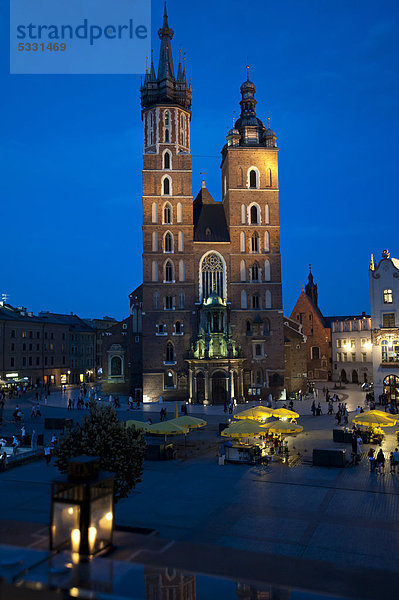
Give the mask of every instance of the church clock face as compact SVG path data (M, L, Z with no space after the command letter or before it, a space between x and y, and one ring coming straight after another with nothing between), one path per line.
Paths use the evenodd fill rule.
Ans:
M244 99L246 99L250 98L250 94L249 92L245 92L243 95Z

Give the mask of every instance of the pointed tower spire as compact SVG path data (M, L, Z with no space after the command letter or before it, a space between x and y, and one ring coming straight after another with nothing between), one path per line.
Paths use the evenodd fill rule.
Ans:
M161 41L158 74L158 81L169 78L174 80L174 71L171 47L171 41L174 34L173 30L169 27L166 3L165 1L163 20L163 27L157 32Z
M177 81L175 78L172 54L171 43L174 34L173 30L169 27L167 9L165 4L163 19L163 26L159 29L160 47L158 74L156 74L153 61L153 56L151 53L151 65L146 73L144 83L141 88L141 104L142 108L147 109L160 103L177 104L188 109L191 107L191 87L187 86L184 64L184 58L182 66L180 59Z
M318 305L318 297L317 284L314 283L313 277L311 269L311 264L309 264L309 269L308 282L305 287L305 292L307 296L311 298L311 299L317 308Z
M182 66L181 57L181 49L179 49L179 61L178 66L177 81L183 81L184 77Z
M155 82L156 80L156 75L153 60L153 49L151 49L151 60L150 75L149 79L151 82Z

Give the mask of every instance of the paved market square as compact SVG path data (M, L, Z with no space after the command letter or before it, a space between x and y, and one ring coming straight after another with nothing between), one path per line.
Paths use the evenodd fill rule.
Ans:
M318 398L325 414L313 418L310 409L311 400L296 402L294 408L301 416L299 422L305 428L303 433L289 439L290 456L300 455L292 466L275 462L266 467L235 464L218 465L218 449L223 439L218 434L218 424L227 420L222 407L189 406L189 414L205 418L208 423L207 427L190 434L186 454L173 461L145 461L142 481L127 499L120 500L116 508L116 524L156 530L160 537L277 554L286 557L299 557L361 567L379 568L396 571L399 533L399 475L390 475L388 465L384 475L370 473L367 459L363 458L359 465L336 468L313 467L311 461L312 449L340 447L332 441L332 430L336 424L334 416L327 415L324 401L320 390ZM59 474L54 466L38 461L0 473L0 513L3 520L48 524L50 507L50 482ZM81 419L87 411L66 411L67 395L75 392L55 393L49 397L47 406L42 406L42 416L65 416ZM121 409L117 411L120 419L159 420L159 406L147 406L127 412L126 399L122 399ZM353 385L337 393L348 403L351 418L357 405L364 405L364 393ZM382 442L386 456L396 445L395 427ZM26 417L28 432L39 424ZM168 418L174 418L174 405L167 404ZM13 428L5 412L6 428ZM29 416L27 399L25 411Z

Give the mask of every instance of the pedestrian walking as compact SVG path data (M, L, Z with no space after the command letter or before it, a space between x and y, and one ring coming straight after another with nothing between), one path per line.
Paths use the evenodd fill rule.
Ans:
M377 468L379 474L384 474L385 464L385 457L383 452L381 448L380 448L376 458Z
M314 417L316 414L316 408L315 401L313 401L311 407L311 411Z
M375 470L376 463L374 453L375 452L373 448L370 448L367 455L369 460L370 468L370 472L374 472Z
M394 468L394 472L397 473L397 469L399 468L399 452L398 448L395 448L395 451L393 452Z
M24 445L25 445L26 431L24 424L21 428L21 444Z
M363 441L360 435L357 435L356 441L357 443L357 453L361 458L362 454L362 451L361 446L363 443Z
M46 446L44 449L44 454L47 466L50 464L51 460L52 453L52 449L50 446Z

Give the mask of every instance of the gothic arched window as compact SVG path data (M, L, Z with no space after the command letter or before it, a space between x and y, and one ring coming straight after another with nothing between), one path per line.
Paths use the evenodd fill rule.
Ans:
M260 209L258 205L254 204L250 207L250 223L253 224L260 224Z
M265 261L265 271L264 275L265 281L270 281L271 279L271 271L270 262L267 258Z
M170 195L171 191L171 183L169 177L165 177L162 184L162 194L165 195Z
M255 170L253 169L252 169L249 174L249 187L252 188L257 188L257 174Z
M170 204L168 203L166 203L163 210L163 223L166 224L171 224L172 222L172 208Z
M200 300L206 300L211 294L213 290L223 299L225 296L225 265L220 255L214 252L211 252L203 257L200 266L200 280L202 288L200 293L201 297Z
M175 326L175 332L176 334L180 334L183 333L183 325L180 321L176 321Z
M164 240L164 252L171 253L173 252L173 237L171 233L169 232L168 231L165 235Z
M254 294L252 297L252 308L256 310L260 309L260 298L258 294Z
M166 151L164 155L164 161L163 168L166 169L170 169L171 167L171 155L169 151Z
M168 126L169 125L169 121L170 117L169 114L169 110L165 110L164 117L165 126Z
M174 362L174 348L172 343L170 342L168 342L166 346L166 362Z
M165 264L165 268L164 272L165 276L164 278L165 282L173 282L173 265L171 261L169 259Z
M259 266L257 262L256 262L252 265L251 270L251 280L255 282L259 281L260 271Z
M254 232L251 238L251 252L258 253L259 251L259 236L257 232Z

